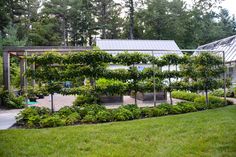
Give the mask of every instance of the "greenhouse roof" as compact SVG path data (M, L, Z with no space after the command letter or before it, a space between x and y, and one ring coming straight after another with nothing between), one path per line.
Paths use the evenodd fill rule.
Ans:
M150 53L154 52L155 54L158 53L164 54L169 53L173 53L182 54L182 53L177 45L174 40L128 40L106 39L98 39L96 40L96 44L101 50L105 50L113 54L116 53L118 53L124 51L134 52L135 51L146 53Z
M225 60L227 63L234 62L236 61L236 35L235 35L233 36L232 36L219 40L197 47L199 48L196 49L201 50L211 50L224 51L225 53Z

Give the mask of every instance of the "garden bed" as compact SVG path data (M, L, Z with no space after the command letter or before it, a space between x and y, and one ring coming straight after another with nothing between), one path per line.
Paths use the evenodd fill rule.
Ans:
M101 103L123 103L123 96L99 96Z
M99 123L117 121L123 121L143 118L163 116L165 115L178 114L192 112L221 107L234 104L228 100L226 105L223 100L219 98L217 99L210 97L211 104L208 105L204 104L204 99L201 97L194 102L181 102L176 105L172 105L165 103L163 103L155 107L148 107L140 108L136 105L131 104L129 105L123 105L116 109L107 109L105 106L96 104L86 104L82 106L63 107L57 112L51 113L48 108L30 107L20 112L20 113L17 117L17 124L26 128L38 128L53 127L69 125L88 123Z
M138 92L137 94L137 98L138 100L147 101L153 101L154 99L154 93L144 93ZM166 100L167 99L166 92L162 91L160 92L156 92L156 100Z

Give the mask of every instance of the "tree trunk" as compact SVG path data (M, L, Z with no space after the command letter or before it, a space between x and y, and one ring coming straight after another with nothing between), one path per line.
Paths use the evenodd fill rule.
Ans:
M170 101L171 105L173 105L172 94L171 90L169 93L170 93Z
M208 90L206 88L205 91L206 101L207 107L209 104L209 103Z
M64 46L67 46L67 36L66 27L66 23L65 18L62 18L63 25L62 23L63 29L63 38Z
M53 97L53 93L51 93L51 111L53 114L54 110Z
M170 97L170 101L171 105L173 105L172 94L171 90L172 92L171 85L171 78L169 76L168 80L169 78L169 86L170 90L169 91ZM170 65L168 65L168 72L170 72Z
M102 4L102 39L106 39L106 5L104 1Z
M130 14L130 33L129 37L130 39L134 39L134 5L133 0L129 0L129 4Z
M137 91L135 91L135 105L137 105Z

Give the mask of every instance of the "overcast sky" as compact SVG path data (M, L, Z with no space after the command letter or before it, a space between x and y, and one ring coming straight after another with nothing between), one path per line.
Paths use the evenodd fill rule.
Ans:
M233 13L236 17L236 0L225 0L219 5L222 6L224 8L228 9L230 14L232 15ZM185 1L189 4L191 4L192 0L183 0ZM117 2L121 2L124 0L113 0Z
M236 0L225 0L219 5L222 6L224 8L228 9L230 14L232 15L232 14L236 15ZM185 1L190 4L191 4L191 1L193 0L183 0Z
M234 14L236 17L236 0L225 0L221 5L222 7L227 8L230 12L230 14Z

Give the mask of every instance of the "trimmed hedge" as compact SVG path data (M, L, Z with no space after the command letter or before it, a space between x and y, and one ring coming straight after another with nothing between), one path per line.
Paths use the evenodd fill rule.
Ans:
M229 100L228 99L226 104L225 105L224 99L217 97L213 96L209 96L209 103L208 108L213 108L220 107L228 105L232 105L233 103L233 102ZM205 104L206 100L205 96L201 96L197 98L193 101L197 104Z
M220 97L224 97L224 89L217 89L213 91L210 93L210 94L214 96ZM226 94L227 97L234 97L235 96L235 92L234 89L227 89Z
M75 107L77 106L69 107L65 107L61 108L58 112L52 113L46 108L32 107L27 108L20 112L17 118L17 124L26 128L38 128L53 127L69 125L84 123L97 123L117 121L123 121L142 118L151 117L157 117L166 115L171 114L178 114L198 111L220 107L224 106L223 100L219 98L210 96L210 105L205 105L205 101L204 97L195 98L195 102L181 102L176 105L172 105L165 103L161 104L156 107L148 107L140 108L136 105L131 104L129 105L123 105L116 109L107 109L102 105L94 104L86 105L82 107ZM227 105L231 105L233 103L228 101Z
M194 99L195 99L199 97L201 95L194 93L187 92L181 91L173 91L172 93L172 97L178 99L187 100L188 101L192 101L193 103Z

